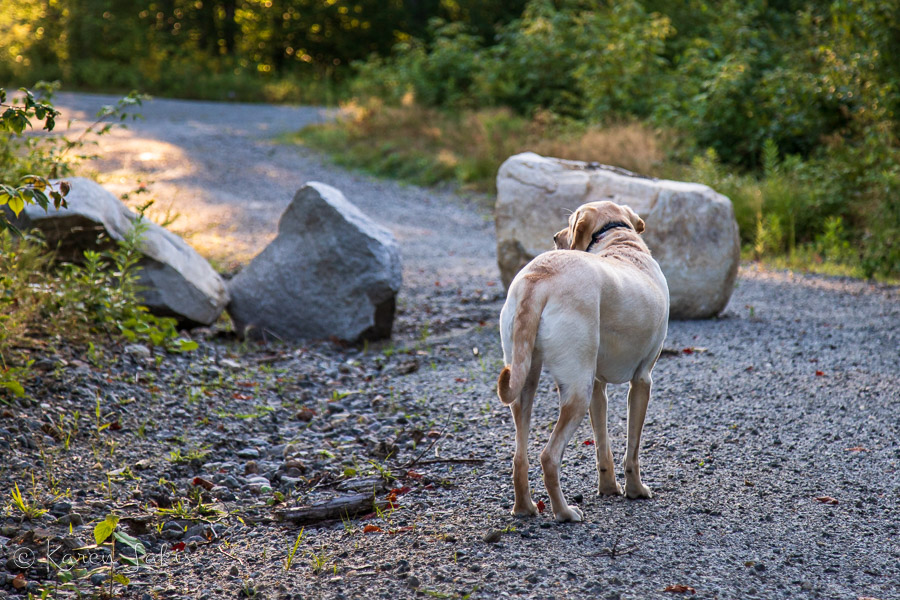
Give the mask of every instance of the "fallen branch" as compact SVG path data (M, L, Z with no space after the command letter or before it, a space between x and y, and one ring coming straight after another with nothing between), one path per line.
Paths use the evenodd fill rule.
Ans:
M473 464L478 464L483 463L486 459L474 458L444 458L442 459L431 459L422 461L418 461L418 464L425 465L431 464L446 463Z
M301 525L342 518L353 518L358 515L375 512L376 505L380 508L387 504L382 502L376 504L375 497L372 493L363 493L335 498L305 506L280 510L275 512L276 519L290 521L296 524Z

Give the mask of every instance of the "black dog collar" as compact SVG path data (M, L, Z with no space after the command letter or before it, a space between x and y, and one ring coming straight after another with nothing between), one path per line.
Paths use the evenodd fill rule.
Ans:
M590 251L591 247L597 242L602 235L610 230L618 228L634 229L629 224L619 221L614 221L608 223L592 235L592 239L585 251Z

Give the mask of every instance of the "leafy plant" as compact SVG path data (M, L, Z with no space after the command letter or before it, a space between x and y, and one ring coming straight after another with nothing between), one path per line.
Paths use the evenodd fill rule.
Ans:
M49 511L48 510L40 508L36 505L27 501L21 493L17 483L14 483L14 490L10 492L13 500L13 506L19 510L26 519L32 520L38 518Z
M45 210L52 204L56 209L65 206L64 196L70 191L68 183L60 182L57 189L43 176L31 174L22 175L15 177L4 168L0 172L0 230L7 228L21 234L9 221L7 214L2 208L6 204L17 218L27 204L37 204ZM21 103L7 104L7 91L0 87L0 132L7 132L0 135L0 166L14 162L11 155L15 144L10 141L13 137L20 138L26 129L31 128L31 118L43 123L43 130L52 131L55 126L55 120L59 113L51 104L36 100L32 92L24 88L20 91L25 95ZM17 180L13 184L7 181Z
M302 528L298 535L291 549L288 553L285 559L284 564L284 571L289 571L292 565L298 548L304 532L304 528Z

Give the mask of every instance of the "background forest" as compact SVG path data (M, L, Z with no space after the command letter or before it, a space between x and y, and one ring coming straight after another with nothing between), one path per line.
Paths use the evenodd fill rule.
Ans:
M900 100L900 4L886 0L837 1L577 0L486 1L466 0L5 0L0 15L0 83L31 86L38 80L60 80L67 89L122 91L134 88L159 95L226 100L345 104L341 120L299 133L301 142L328 150L340 162L427 184L449 179L490 191L496 168L509 155L526 149L564 157L607 162L654 175L706 182L733 199L747 254L786 264L860 275L896 277L900 271L900 182L896 114Z

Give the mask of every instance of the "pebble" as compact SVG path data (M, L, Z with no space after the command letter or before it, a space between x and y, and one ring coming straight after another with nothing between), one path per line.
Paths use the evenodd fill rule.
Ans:
M50 513L55 516L60 516L68 514L72 508L72 504L68 502L62 501L53 504L50 510Z
M151 350L147 346L140 344L127 344L123 349L126 353L136 357L143 358L151 358Z
M245 459L256 459L260 458L260 453L258 449L250 447L240 449L237 453L238 458Z
M83 524L83 517L78 513L73 512L69 514L59 517L56 522L60 525L69 526L67 525L79 526Z
M487 543L491 543L492 544L497 543L501 540L502 534L502 530L495 529L490 531L483 537L483 541Z
M215 486L210 490L210 494L214 499L224 501L233 501L237 498L234 493L226 487L221 485L219 486Z

